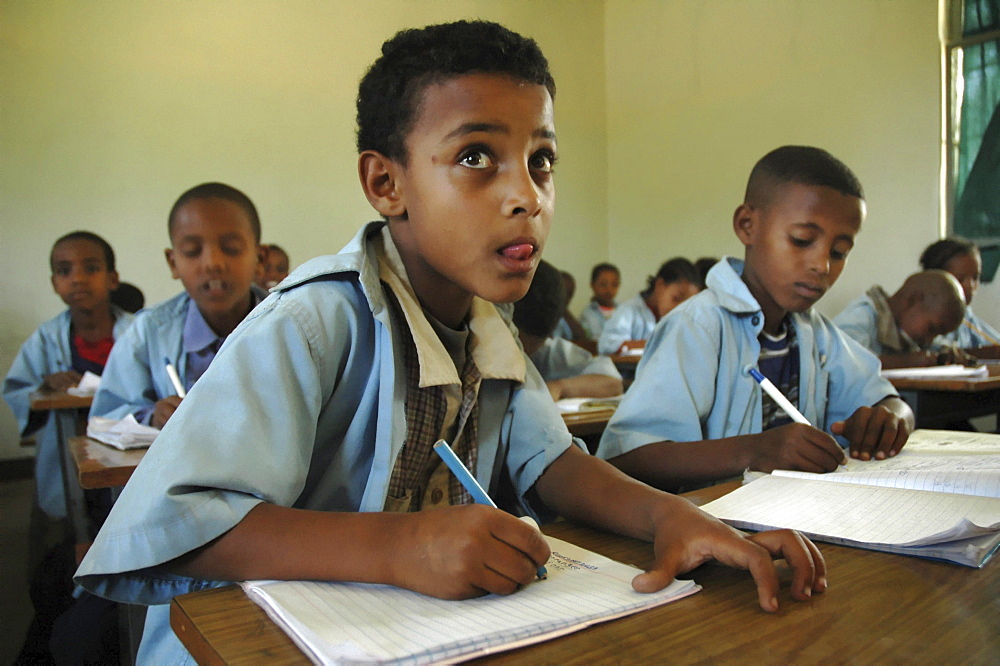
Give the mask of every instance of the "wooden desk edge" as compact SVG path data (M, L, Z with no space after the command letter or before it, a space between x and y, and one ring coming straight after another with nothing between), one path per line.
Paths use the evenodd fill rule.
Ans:
M234 597L243 597L237 627L251 627L255 641L268 644L268 659L275 662L306 661L306 657L287 634L275 624L261 607L247 598L241 588L235 584L175 597L171 602L170 613L170 625L178 638L199 664L222 664L227 663L204 635L193 629L193 615L202 616L205 609L220 608L224 610ZM730 492L741 485L739 479L683 494L699 506ZM552 524L543 527L543 531Z
M146 449L133 449L122 451L85 436L76 436L69 439L69 446L76 468L78 483L84 489L94 489L123 487L128 481ZM91 447L98 447L106 451L107 455L122 459L118 464L110 467L90 456Z
M32 393L29 397L30 401L30 409L38 411L64 409L89 408L93 401L93 396L76 396L61 392L45 392L40 391Z

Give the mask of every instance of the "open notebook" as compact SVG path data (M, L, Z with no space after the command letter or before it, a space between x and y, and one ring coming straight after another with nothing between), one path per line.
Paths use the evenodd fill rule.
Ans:
M534 582L511 596L492 595L463 601L445 601L395 587L369 584L290 581L251 581L241 584L249 597L259 604L314 663L404 663L413 664L452 662L528 645L576 631L588 626L655 607L697 592L701 588L691 581L675 581L660 593L640 594L631 589L631 579L641 571L560 540L547 537L553 554L547 564L548 578Z
M882 461L850 461L846 467L826 475L776 470L701 508L735 527L758 530L786 527L799 530L818 540L870 549L947 560L973 567L982 567L1000 543L1000 436L976 433L922 430L915 431L899 456Z

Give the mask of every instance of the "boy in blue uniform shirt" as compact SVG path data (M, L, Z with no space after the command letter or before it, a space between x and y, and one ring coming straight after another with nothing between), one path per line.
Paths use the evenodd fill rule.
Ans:
M603 435L598 454L636 478L667 488L734 477L748 468L767 472L777 468L822 472L834 470L845 458L834 434L848 441L851 455L863 459L891 457L901 449L913 427L913 414L888 382L880 377L878 358L847 337L811 306L832 286L841 273L865 214L861 185L847 167L826 152L815 148L788 146L774 150L759 161L750 176L744 203L735 210L733 228L745 247L745 261L727 258L709 271L706 290L679 307L658 325L639 365L636 378ZM747 371L758 366L815 427L795 423L767 397Z
M931 352L930 347L935 338L953 332L963 321L965 306L963 288L954 276L943 270L926 270L909 276L898 290L891 295L887 294L880 285L875 285L863 295L853 301L833 319L834 323L851 338L879 357L883 368L917 367L966 361L965 355L955 348Z
M182 401L165 368L168 361L177 371L185 390L190 389L212 362L225 339L265 295L253 282L264 252L259 245L261 230L258 214L251 200L236 188L220 183L206 183L185 191L173 206L168 218L168 229L172 247L164 251L173 277L182 281L184 292L139 314L136 322L111 355L91 410L93 415L119 419L131 414L142 423L162 428Z
M358 101L359 173L367 199L387 221L367 224L340 254L311 260L297 269L243 322L152 446L78 571L77 581L101 594L151 605L139 661L176 664L185 654L168 627L166 602L174 595L231 581L256 578L335 580L387 583L448 599L511 592L532 581L550 551L538 531L504 511L474 503L429 448L443 436L488 491L539 517L558 513L656 542L656 568L633 581L636 590L660 589L678 573L714 557L756 572L761 606L776 609L777 580L771 556L784 556L795 570L791 594L801 600L826 587L825 565L814 545L791 531L745 536L705 516L690 504L635 482L575 446L540 379L517 346L506 305L525 294L547 237L554 203L552 172L556 149L552 109L554 84L538 45L493 23L460 22L401 32L388 43L361 83Z
M22 346L4 381L3 396L12 409L23 435L36 431L37 453L35 469L38 507L52 519L66 518L65 499L54 420L49 413L31 412L30 394L37 391L63 391L76 386L86 370L101 375L115 339L120 339L133 320L133 316L111 303L110 293L119 285L113 250L104 239L90 232L79 231L65 235L54 243L50 257L52 287L67 306L67 310L41 325Z
M77 483L63 478L58 433L54 414L31 410L31 394L37 391L64 391L77 385L86 371L101 375L110 351L132 322L133 316L111 303L111 293L119 284L113 249L103 238L90 232L78 231L63 236L54 243L50 254L51 282L54 290L68 307L65 311L41 325L22 345L4 381L2 395L12 410L23 435L35 433L37 448L35 466L36 490L29 525L28 554L28 575L35 614L17 663L32 663L51 659L48 649L49 636L55 617L72 602L69 596L70 548L64 482ZM102 495L90 490L86 497L89 510L98 516L104 509Z
M934 341L935 348L944 350L949 348L970 349L980 349L986 347L1000 347L1000 332L972 311L971 304L975 294L979 287L982 270L982 260L980 251L973 242L958 238L948 238L933 243L925 249L920 258L920 265L925 270L942 269L952 274L962 285L966 304L965 315L960 326L950 334L940 337Z

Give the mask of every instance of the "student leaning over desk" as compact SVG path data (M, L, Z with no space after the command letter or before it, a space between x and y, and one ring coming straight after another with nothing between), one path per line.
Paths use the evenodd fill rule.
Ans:
M688 502L641 485L576 447L536 371L528 365L509 322L509 304L524 295L542 253L553 211L556 145L552 108L554 84L538 45L495 24L460 22L398 33L362 80L358 97L359 174L368 200L388 221L367 224L339 255L313 259L297 269L228 337L218 358L184 400L140 465L77 572L77 582L105 596L155 606L148 611L139 662L176 663L191 660L169 629L167 604L174 595L246 578L337 580L391 584L445 599L511 593L532 581L550 553L540 532L505 511L477 504L430 450L437 438L446 438L488 492L508 506L540 517L559 514L654 542L658 564L632 582L637 591L661 590L677 573L714 558L753 571L762 609L776 611L778 582L771 557L785 557L793 568L792 597L803 600L827 587L824 560L812 542L789 530L746 536L710 518Z
M603 434L597 453L634 477L667 489L730 478L747 468L769 472L777 468L820 472L833 471L845 456L832 434L845 437L852 455L863 459L893 455L901 449L913 427L913 415L889 382L879 376L879 360L811 307L839 278L865 213L861 185L846 166L824 150L787 145L764 156L751 172L744 201L733 214L733 229L745 247L744 261L726 257L708 272L707 289L676 309L658 324L638 367L637 376ZM748 370L757 368L776 385L812 425L793 423L750 375Z

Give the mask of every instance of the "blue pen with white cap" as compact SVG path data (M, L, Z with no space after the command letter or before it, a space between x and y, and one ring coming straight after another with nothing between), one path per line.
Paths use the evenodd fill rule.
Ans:
M497 506L467 468L444 440L439 440L434 444L433 449L445 463L472 497L476 503L498 508ZM546 566L539 566L537 572L537 578L544 578L547 574ZM529 518L531 522L537 529L537 525Z
M793 421L807 425L812 425L796 408L773 384L773 383L755 368L750 368L749 373L760 385L763 390L780 406Z
M761 387L786 413L793 421L807 425L812 425L784 395L776 388L772 382L755 368L749 368L748 372L758 383Z

